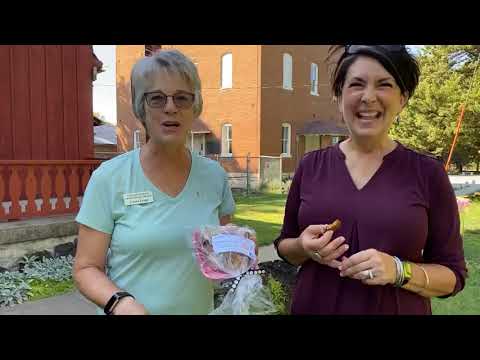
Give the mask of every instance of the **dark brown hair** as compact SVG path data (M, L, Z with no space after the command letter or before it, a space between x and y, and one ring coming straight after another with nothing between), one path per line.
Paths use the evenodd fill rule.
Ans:
M367 56L376 60L393 76L403 95L407 95L409 99L413 94L419 82L420 71L416 59L409 53L404 45L334 45L330 47L328 55L326 59L327 64L333 61L334 69L331 74L331 89L334 96L341 97L342 90L348 70L352 64L356 61L359 56ZM334 60L339 53L341 54L338 58L338 60Z

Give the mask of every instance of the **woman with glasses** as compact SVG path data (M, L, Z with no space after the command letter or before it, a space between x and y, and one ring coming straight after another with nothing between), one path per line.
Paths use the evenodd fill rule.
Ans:
M458 210L454 193L442 164L437 160L410 150L389 136L389 129L414 93L420 75L417 62L402 45L353 45L332 47L328 59L336 59L332 79L332 90L350 135L348 139L336 145L307 154L301 162L295 174L288 197L282 231L275 242L278 254L290 263L300 267L291 308L292 314L431 314L430 297L451 297L463 289L467 272L460 233ZM326 225L337 219L341 220L341 227L336 231L326 230Z
M185 147L194 120L202 111L201 82L195 66L186 56L175 50L161 50L148 57L143 58L134 65L131 75L131 91L133 112L145 127L148 139L146 145L103 163L93 174L89 182L76 220L79 224L79 238L74 269L74 278L78 288L84 295L98 306L98 313L119 314L206 314L213 310L213 288L211 283L201 275L192 253L190 236L194 228L205 224L224 225L230 222L235 206L226 173L218 163L195 154Z

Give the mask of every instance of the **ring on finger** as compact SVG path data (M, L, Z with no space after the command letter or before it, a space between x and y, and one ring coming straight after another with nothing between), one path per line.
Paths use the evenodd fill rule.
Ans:
M366 279L370 279L370 280L374 278L375 276L372 270L370 269L366 270L365 269L362 273L365 278Z
M368 278L371 279L375 278L374 277L374 276L373 272L370 268L367 273L368 274Z
M320 260L322 260L322 257L318 251L313 251L313 254Z

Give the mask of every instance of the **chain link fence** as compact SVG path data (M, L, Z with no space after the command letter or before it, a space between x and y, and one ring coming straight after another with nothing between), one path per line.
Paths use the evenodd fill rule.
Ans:
M230 185L233 191L241 191L246 193L247 195L253 192L268 190L276 190L281 188L282 184L282 158L273 156L252 156L248 154L245 156L232 156L208 155L208 157L218 162L227 171Z

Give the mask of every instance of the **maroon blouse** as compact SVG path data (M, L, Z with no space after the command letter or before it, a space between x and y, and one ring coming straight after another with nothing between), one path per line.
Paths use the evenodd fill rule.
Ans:
M334 236L344 236L349 247L345 255L350 256L359 251L371 248L414 262L439 264L449 267L455 274L457 279L454 294L464 288L467 271L464 258L457 203L452 187L441 163L436 160L408 149L400 144L391 152L384 157L383 163L367 184L360 191L356 188L346 167L344 154L337 145L309 153L302 160L296 172L289 192L281 234L275 241L276 247L282 239L298 237L305 228L312 224L328 224L339 218L343 225ZM391 285L381 286L364 285L361 281L348 278L340 278L338 270L307 260L299 270L291 308L291 314L431 314L430 300L414 293Z

